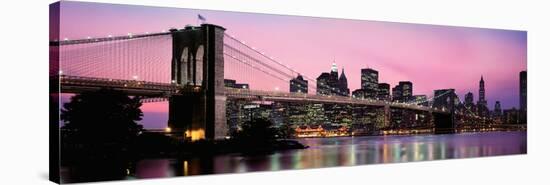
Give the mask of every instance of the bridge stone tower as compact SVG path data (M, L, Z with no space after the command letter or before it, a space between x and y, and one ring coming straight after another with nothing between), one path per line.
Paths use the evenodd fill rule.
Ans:
M434 108L445 108L450 113L438 113L432 112L435 126L435 134L444 134L455 133L456 126L455 113L456 105L458 100L458 96L456 94L454 89L441 89L434 91L434 97L435 97L433 105Z
M224 93L224 70L223 41L225 28L211 24L203 24L197 27L191 26L187 26L183 29L171 29L173 51L172 52L171 73L172 83L181 85L183 88L182 92L171 96L169 102L169 116L168 125L175 136L184 137L187 139L195 140L204 139L222 139L227 135L226 116L226 97Z

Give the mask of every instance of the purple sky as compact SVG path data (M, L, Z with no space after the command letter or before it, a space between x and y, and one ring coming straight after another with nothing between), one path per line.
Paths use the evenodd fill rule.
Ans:
M360 88L360 69L367 67L373 68L379 71L379 81L389 83L392 87L400 81L413 81L414 94L426 94L432 97L434 89L447 88L455 88L461 100L467 91L473 92L476 102L478 97L478 84L481 74L485 80L486 96L492 110L495 100L500 100L503 108L518 107L519 72L527 69L527 33L523 31L472 28L381 22L258 14L153 7L72 2L63 2L61 10L61 38L104 37L108 35L125 35L129 33L159 32L174 27L181 28L188 24L197 24L197 13L205 17L208 23L221 25L227 29L226 33L230 34L265 52L309 77L316 78L320 73L329 71L334 59L340 69L344 66L350 90ZM144 105L146 123L161 122L165 123L161 115L167 111L166 103L153 103ZM267 84L258 82L259 86Z

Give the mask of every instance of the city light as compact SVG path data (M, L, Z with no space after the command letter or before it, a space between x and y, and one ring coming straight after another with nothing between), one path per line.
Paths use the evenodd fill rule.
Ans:
M165 132L169 133L173 130L169 127L166 127L165 130Z

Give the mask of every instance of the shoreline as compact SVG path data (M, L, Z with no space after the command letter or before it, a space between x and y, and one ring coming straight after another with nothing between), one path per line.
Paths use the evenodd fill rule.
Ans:
M525 129L517 129L513 130L499 130L479 131L464 131L452 133L437 134L434 132L426 133L406 134L381 134L377 135L361 134L348 135L332 136L317 136L299 137L291 138L294 139L298 139L319 138L332 138L353 137L365 137L386 136L420 136L441 135L451 135L456 134L477 133L483 133L504 132L520 132L522 131L527 132L527 130Z

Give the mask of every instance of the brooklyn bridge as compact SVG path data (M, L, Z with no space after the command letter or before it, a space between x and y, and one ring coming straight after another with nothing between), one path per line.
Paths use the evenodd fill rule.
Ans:
M272 90L251 87L241 88L230 87L225 84L226 79L237 79L241 82L252 81L256 78L269 79L263 83L279 82L289 86L292 79L299 75L314 83L308 83L307 87L313 90L321 88L315 79L311 78L260 50L233 36L226 33L226 29L220 26L211 24L202 24L198 26L187 26L182 29L172 29L156 33L132 34L117 36L110 35L106 37L73 39L66 38L50 41L51 61L55 61L50 68L50 81L53 87L53 93L78 93L106 88L121 90L132 96L141 96L144 103L162 101L169 101L168 127L175 131L199 133L197 137L204 139L222 139L228 135L227 105L231 101L293 103L304 104L327 104L360 106L382 111L382 123L388 125L392 120L392 111L399 110L408 111L427 116L432 120L435 130L444 133L452 133L457 126L455 121L458 114L455 110L455 104L450 102L449 95L454 93L452 89L430 97L423 101L396 102L371 98L358 98L351 96L323 95L312 91L308 93L292 92L285 92L278 89ZM433 106L435 101L449 102L449 106ZM479 118L475 114L467 114L466 116Z

